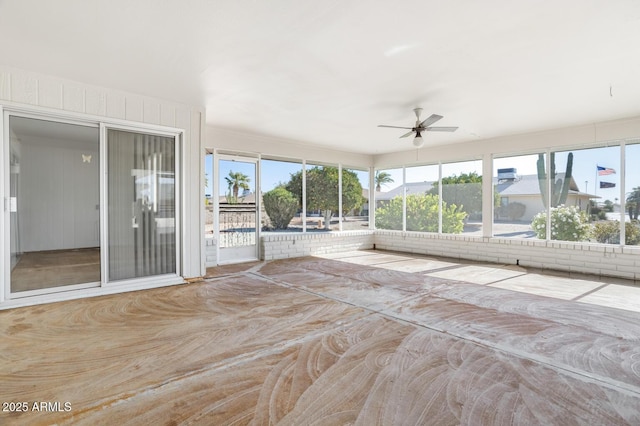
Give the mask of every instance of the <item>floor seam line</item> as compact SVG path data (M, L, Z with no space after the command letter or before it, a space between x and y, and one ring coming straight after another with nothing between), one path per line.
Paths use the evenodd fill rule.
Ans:
M510 277L504 278L494 281L484 284L480 284L486 286L490 286L494 284L504 282L509 280L527 275L526 273L521 273L521 274Z
M610 285L608 284L610 283L606 283L596 288L586 292L571 299L569 300L574 301L578 301L583 298L596 292Z
M417 327L451 336L466 341L485 347L516 358L535 362L552 369L580 379L598 383L609 388L619 391L624 391L636 397L640 396L640 387L623 382L616 381L612 382L600 375L564 365L557 364L546 358L527 355L498 344L493 344L486 340L479 339L421 323L405 319L392 315L385 311L393 306L388 307L383 310L376 310L363 306L322 295L305 288L301 288L285 282L281 282L257 273L251 273L257 277L262 278L274 284L301 291L308 294L323 298L323 299L346 304L369 312L369 315L378 314L391 320L397 321ZM416 294L397 302L399 303L405 302L408 299L427 296L430 296L426 294Z
M417 273L424 275L429 275L429 274L452 270L464 268L465 267L469 265L465 265L459 264L461 265L457 265L447 266L426 271L418 271Z
M302 288L285 282L276 280L258 273L251 273L256 277L264 280L273 284L294 290L298 291L321 298L326 300L335 302L343 304L360 309L366 311L368 315L376 313L381 313L381 311L370 308L362 305L358 305L354 303L338 299L315 292L306 288ZM413 297L413 295L409 294L405 298L405 299Z

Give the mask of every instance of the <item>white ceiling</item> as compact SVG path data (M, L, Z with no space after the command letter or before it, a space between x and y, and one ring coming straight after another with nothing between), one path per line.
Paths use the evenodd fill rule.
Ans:
M437 126L459 126L457 133L426 133L426 146L459 142L640 115L640 0L467 0L451 1L411 0L260 0L133 0L0 0L0 63L78 81L206 107L208 125L283 138L361 153L382 153L412 149L411 139L398 139L403 130L378 128L378 124L409 126L414 123L413 107L424 107L423 119L434 112L444 116Z

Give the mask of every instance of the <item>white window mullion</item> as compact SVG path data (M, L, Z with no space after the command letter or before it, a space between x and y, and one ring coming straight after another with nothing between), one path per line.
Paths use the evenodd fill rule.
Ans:
M108 265L109 260L108 239L108 198L107 189L108 171L107 148L107 128L103 122L100 125L99 147L100 155L100 163L99 167L100 173L99 179L100 197L99 218L100 216L100 229L101 275L101 286L104 286L109 280Z
M407 167L403 166L402 171L402 185L403 189L402 194L402 232L406 232L407 213L406 208L407 204L406 200L407 196L406 179L406 168Z
M303 160L302 163L302 232L306 234L307 228L307 224L306 217L307 213L306 192L306 160Z
M375 229L375 208L376 204L375 195L375 174L376 170L375 167L369 167L369 191L368 204L369 202L368 215L369 225L368 229L372 230Z
M0 142L0 176L0 194L2 214L2 218L0 221L0 235L4 237L0 243L0 269L2 272L0 278L0 303L10 298L11 256L11 251L9 234L10 226L10 208L9 171L10 156L8 124L8 115L3 112L2 106L0 106ZM7 121L7 125L5 130L5 121Z
M626 144L623 140L620 145L620 224L620 245L624 247L626 240L626 216L625 212L626 206L626 187L625 183L626 173L626 151Z
M545 186L547 203L546 208L546 237L545 237L547 241L551 240L551 198L552 194L551 189L551 150L547 148L546 153L546 179Z
M482 219L483 237L489 237L493 236L494 200L495 198L493 180L493 156L490 154L485 154L483 158L482 169L483 167L482 182Z
M443 233L443 204L442 197L443 199L442 176L442 164L443 163L439 162L438 167L439 167L438 172L438 233L441 234Z
M343 210L342 203L342 193L343 189L342 184L342 164L338 164L338 180L339 178L338 185L339 192L338 195L338 211L339 227L339 231L343 231L343 222L342 224L343 213L342 208Z

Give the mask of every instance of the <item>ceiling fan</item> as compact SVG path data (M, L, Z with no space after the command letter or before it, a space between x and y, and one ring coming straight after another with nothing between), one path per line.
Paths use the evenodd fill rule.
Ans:
M431 125L443 118L443 116L433 114L422 122L420 120L422 109L418 107L413 110L417 119L414 127L404 127L384 125L379 125L378 127L396 128L405 129L411 129L411 131L399 137L403 138L411 135L415 133L416 134L413 143L417 148L423 147L424 142L420 133L424 131L433 131L452 132L456 131L459 127L432 127Z

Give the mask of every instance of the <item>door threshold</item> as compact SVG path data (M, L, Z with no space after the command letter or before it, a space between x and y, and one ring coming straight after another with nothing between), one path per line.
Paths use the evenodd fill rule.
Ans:
M235 259L222 261L218 262L217 266L225 265L236 264L252 262L260 261L260 259L256 258L242 258L240 259Z

